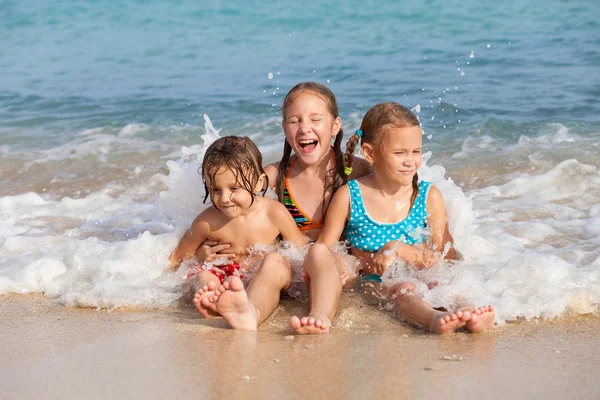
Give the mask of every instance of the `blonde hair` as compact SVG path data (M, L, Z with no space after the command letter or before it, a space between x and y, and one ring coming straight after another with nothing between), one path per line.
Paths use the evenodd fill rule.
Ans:
M355 133L350 137L346 145L346 151L344 155L344 168L352 168L355 151L360 139L360 144L367 143L377 146L385 133L387 127L402 128L408 128L420 125L419 121L415 115L407 108L397 103L392 102L378 103L370 109L363 118L360 128L361 134ZM411 208L418 193L418 175L416 172L412 179L413 192L411 199Z
M329 111L334 118L339 117L339 111L336 98L332 91L324 85L316 82L306 81L295 85L287 94L283 100L281 109L283 120L285 122L287 110L299 95L303 92L309 92L319 97L326 102ZM333 193L343 184L348 180L344 172L344 167L343 154L341 149L341 145L343 137L343 130L341 127L335 138L333 149L335 160L335 167L330 170L326 179L325 188L323 196L323 212L326 213L325 200L325 194L330 187L333 187ZM290 144L285 139L283 154L279 164L277 179L275 188L279 201L283 203L284 182L290 163L292 148Z

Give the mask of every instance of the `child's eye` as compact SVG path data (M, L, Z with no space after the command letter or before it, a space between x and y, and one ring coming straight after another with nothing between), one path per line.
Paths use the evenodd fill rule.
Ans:
M315 122L319 122L323 120L318 118L317 118L313 118L312 121Z
M240 188L238 187L232 187L231 190L232 191L234 192L238 190Z
M422 153L421 152L420 148L419 150L416 150L412 153L418 154Z
M292 119L287 121L289 122L287 123L294 124L295 124L299 122L299 120L297 119Z

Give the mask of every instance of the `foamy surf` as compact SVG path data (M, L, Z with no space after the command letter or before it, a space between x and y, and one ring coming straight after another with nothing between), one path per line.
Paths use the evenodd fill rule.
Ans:
M0 197L0 293L42 293L65 305L110 309L122 307L161 308L174 306L183 293L182 284L187 274L186 266L175 272L169 270L167 258L185 229L196 215L208 205L204 203L204 188L198 172L206 147L220 135L205 115L205 133L200 144L184 146L166 162L167 173L142 174L145 165L135 165L126 184L112 181L79 196L61 196L56 193L30 192ZM529 171L499 173L506 183L479 186L466 193L449 177L444 166L435 165L430 151L419 173L421 179L432 181L443 193L448 211L450 228L463 260L418 272L398 265L389 269L383 277L386 283L408 280L415 283L426 300L436 305L491 304L496 305L498 322L523 318L551 318L569 313L577 314L598 313L600 302L600 205L600 174L597 166L573 159L556 162L546 159L552 166ZM134 140L148 130L148 126L131 124L107 133L84 131L72 145L83 146L75 157L84 153L103 143ZM461 150L448 160L459 160L468 152L476 158L494 146L493 140L472 138L464 141ZM292 251L284 247L281 251L294 261L297 281L301 282L301 261L305 251ZM521 138L515 146L529 148L534 155L540 152L546 140ZM574 136L554 125L548 137L569 144ZM426 289L425 282L438 281L439 285L430 291ZM69 146L46 154L48 159L67 150ZM108 154L99 147L93 154Z

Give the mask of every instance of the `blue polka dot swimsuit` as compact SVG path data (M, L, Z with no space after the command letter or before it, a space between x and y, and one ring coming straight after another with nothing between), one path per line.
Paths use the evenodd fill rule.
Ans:
M358 249L371 252L376 252L388 242L399 240L407 244L415 244L425 241L424 230L427 224L426 201L431 182L420 181L418 194L408 216L400 222L394 223L382 223L374 221L367 213L357 180L352 180L347 183L350 195L350 218L344 229L344 233L351 246Z

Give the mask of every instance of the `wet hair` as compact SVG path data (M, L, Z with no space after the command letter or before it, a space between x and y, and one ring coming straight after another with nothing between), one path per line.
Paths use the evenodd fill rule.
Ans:
M289 107L302 92L309 92L317 96L326 102L329 111L334 118L339 117L339 111L336 98L332 91L324 85L316 82L306 81L296 85L288 92L283 101L281 110L283 121L286 119L286 112ZM343 138L343 130L341 126L335 138L333 148L336 166L329 170L326 180L323 197L323 213L325 214L328 205L325 204L325 194L329 188L333 188L333 193L343 184L347 182L347 177L344 173L344 169L343 154L341 149L341 145ZM290 144L285 139L283 154L279 164L276 186L275 188L279 201L283 203L284 182L290 163L292 148Z
M268 188L268 178L265 173L262 166L262 155L254 142L247 137L227 136L218 139L209 146L204 156L201 166L197 172L202 176L206 194L203 201L205 202L210 195L212 203L211 189L215 187L215 176L222 166L232 171L239 185L251 195L253 204L255 196L254 190L261 175L265 175L267 182L266 188ZM263 194L267 191L264 189Z
M344 157L344 167L351 169L354 157L354 153L360 139L360 144L367 143L377 146L383 137L388 127L399 128L408 128L420 125L419 121L415 115L407 108L399 104L392 102L378 103L368 111L363 118L360 128L362 132L362 139L355 133L350 137L346 145L346 151ZM416 172L412 179L413 192L411 198L411 209L418 194L418 175Z

